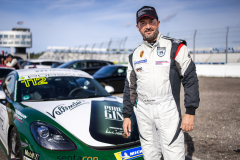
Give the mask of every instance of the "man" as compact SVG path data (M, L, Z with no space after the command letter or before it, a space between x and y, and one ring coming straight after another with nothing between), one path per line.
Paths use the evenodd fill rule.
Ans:
M6 57L6 60L4 60L4 65L8 66L9 67L14 67L15 69L19 69L19 66L17 60L14 58L13 57L11 54L7 54L9 55Z
M124 119L123 126L124 131L127 136L131 136L131 122L130 118L132 114L134 105L137 99L137 106L134 110L137 118L140 136L140 140L144 157L144 160L160 160L162 153L165 160L185 160L184 138L183 131L191 131L194 127L194 120L195 110L199 105L199 100L198 81L196 73L195 65L188 53L185 41L162 36L158 30L160 22L154 7L145 6L138 10L136 15L137 19L137 27L143 38L143 43L135 49L129 57L129 61L127 74L123 96L123 101L124 105L123 110ZM184 87L185 95L185 101L186 113L182 119L181 117L180 104L180 92L181 80Z

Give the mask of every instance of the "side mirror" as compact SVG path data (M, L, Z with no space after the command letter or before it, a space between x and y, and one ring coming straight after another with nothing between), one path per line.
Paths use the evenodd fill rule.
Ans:
M105 90L109 93L113 93L114 92L114 88L111 86L105 86Z
M0 91L0 100L6 100L6 94L2 91Z

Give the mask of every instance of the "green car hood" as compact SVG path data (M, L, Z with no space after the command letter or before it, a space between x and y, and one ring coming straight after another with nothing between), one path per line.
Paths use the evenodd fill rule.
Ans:
M122 102L122 98L116 97L104 97L102 98L80 99L71 100L51 101L29 102L22 102L22 104L30 107L44 114L52 119L67 130L73 135L86 144L95 147L104 147L122 145L131 143L135 142L139 140L139 136L137 124L135 115L131 116L132 124L132 132L131 137L127 139L123 138L122 134L124 133L122 127L123 119L122 110L123 106Z

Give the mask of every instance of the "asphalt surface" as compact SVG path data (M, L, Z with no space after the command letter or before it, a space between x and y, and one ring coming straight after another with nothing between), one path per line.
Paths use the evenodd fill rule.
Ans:
M200 107L196 110L195 121L195 126L194 130L189 132L185 132L185 138L186 160L228 160L240 160L240 78L219 78L199 77L200 103ZM185 112L184 103L184 92L182 86L181 91L181 104L182 116ZM118 96L122 96L122 94L114 94Z
M187 132L186 131L185 136L186 160L203 160L207 159L212 160L240 160L240 78L217 78L199 77L199 82L200 98L201 100L199 108L196 110L195 123L195 127L193 131ZM184 99L183 88L182 86L181 95L181 104L182 114L183 116L185 111L184 104ZM0 149L0 160L7 160L4 155ZM122 93L118 94L113 94L122 97Z

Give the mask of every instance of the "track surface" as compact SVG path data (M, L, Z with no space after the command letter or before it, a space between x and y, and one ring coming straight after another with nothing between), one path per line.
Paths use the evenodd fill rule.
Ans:
M203 160L207 159L212 160L228 159L229 160L240 160L240 78L217 78L199 77L199 81L200 97L201 100L199 108L196 110L195 123L195 127L193 131L185 133L186 159L187 160L193 159L198 160L200 159ZM184 104L184 99L183 88L181 94L181 103L182 115L185 111ZM0 160L7 160L4 155L0 149ZM122 94L114 94L114 95L122 97Z

